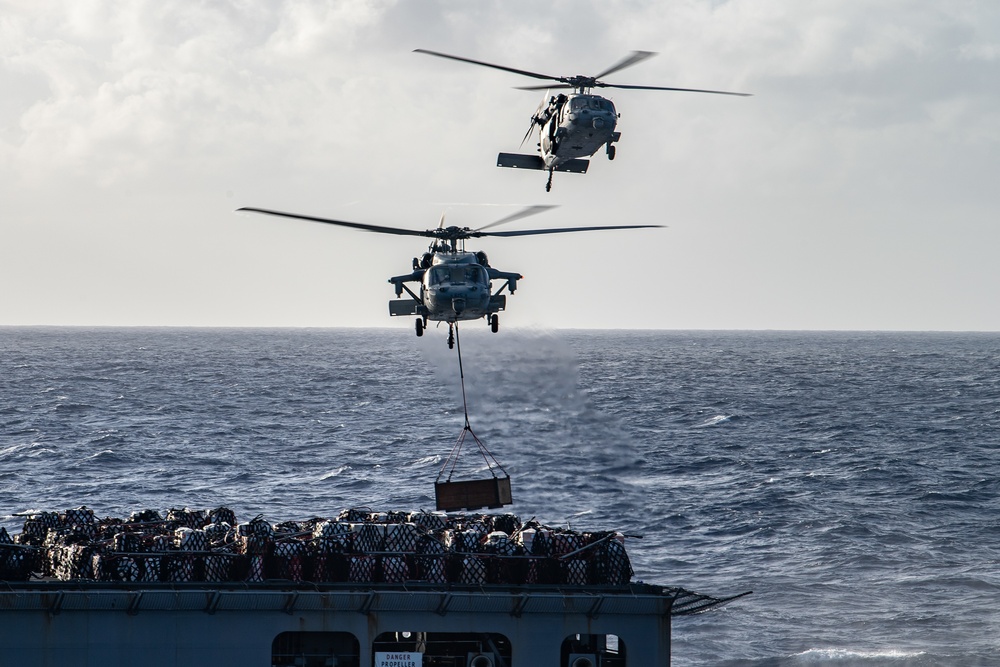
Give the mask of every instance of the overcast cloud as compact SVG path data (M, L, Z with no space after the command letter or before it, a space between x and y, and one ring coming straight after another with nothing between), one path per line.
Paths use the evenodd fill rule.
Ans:
M435 226L443 210L452 224L480 226L525 204L558 203L560 208L508 227L658 223L669 229L489 240L480 244L497 267L526 275L503 318L504 326L636 328L1000 330L998 231L1000 141L1000 4L974 1L782 1L324 2L0 2L0 281L0 324L359 326L412 326L387 316L388 276L404 273L425 245L418 238L399 238L233 212L239 206L258 206L419 229ZM597 153L587 175L556 174L552 193L544 193L544 174L495 168L497 151L515 151L541 94L512 89L532 82L511 74L411 53L425 48L557 75L598 73L633 49L657 51L659 56L607 78L613 82L748 91L754 98L643 91L607 91L621 112L619 154L613 164Z

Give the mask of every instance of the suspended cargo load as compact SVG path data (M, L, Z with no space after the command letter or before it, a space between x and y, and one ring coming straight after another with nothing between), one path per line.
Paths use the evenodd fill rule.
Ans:
M444 511L473 510L484 508L495 509L512 503L510 476L476 480L435 482L436 509Z
M512 503L511 485L510 477L499 462L473 431L470 424L465 388L460 339L456 323L454 330L456 340L458 344L458 355L465 421L463 429L449 455L443 464L435 482L436 510L443 511L474 510L483 508L496 509ZM467 435L471 436L485 462L490 478L475 480L451 481ZM498 470L503 476L497 475ZM442 480L447 471L447 477Z

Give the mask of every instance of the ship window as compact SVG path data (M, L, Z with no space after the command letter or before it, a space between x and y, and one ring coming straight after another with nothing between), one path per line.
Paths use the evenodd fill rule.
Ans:
M625 646L618 636L607 634L580 634L567 637L563 642L561 649L561 666L566 667L625 667L626 662Z
M385 632L375 638L372 649L377 665L379 656L390 657L386 654L406 654L419 653L421 667L497 667L511 664L512 651L510 642L504 635L497 633L471 633L421 632L411 631Z
M274 667L329 667L335 665L339 667L360 667L360 643L353 634L346 632L282 632L273 640L271 664Z

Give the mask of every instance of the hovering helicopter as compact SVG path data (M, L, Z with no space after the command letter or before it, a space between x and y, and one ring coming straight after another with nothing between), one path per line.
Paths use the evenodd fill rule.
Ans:
M619 62L596 75L555 76L528 71L423 49L415 49L416 52L502 70L538 79L551 80L558 83L517 88L523 90L573 89L574 93L554 95L540 103L531 118L529 128L521 142L521 146L536 129L539 135L538 155L503 153L498 154L497 167L548 170L547 191L551 190L553 171L586 173L590 162L586 160L604 146L609 160L615 159L615 144L622 134L616 131L617 120L620 116L609 99L591 93L592 88L610 88L693 92L741 96L751 96L744 93L684 88L606 83L598 79L641 62L656 54L648 51L634 51Z
M344 221L245 206L237 210L330 224L386 234L429 237L433 239L425 253L419 258L412 258L412 273L389 278L388 282L394 286L397 299L389 301L389 316L416 316L415 326L416 336L422 336L429 320L447 322L449 326L448 347L454 348L454 326L456 322L484 318L494 334L499 330L498 312L506 309L505 289L514 294L522 274L498 270L490 265L486 253L482 251L465 251L465 241L470 238L523 236L575 232L663 227L663 225L634 225L578 227L485 232L486 229L539 213L555 207L540 205L526 208L476 229L453 226L444 227L444 215L437 228L424 231ZM419 292L412 290L406 283L419 283ZM494 292L494 281L502 281ZM405 290L409 298L400 298Z

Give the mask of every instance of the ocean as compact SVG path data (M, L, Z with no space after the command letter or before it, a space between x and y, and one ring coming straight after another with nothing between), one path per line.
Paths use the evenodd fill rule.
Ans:
M733 666L1000 666L1000 334L839 332L500 331L467 325L460 330L469 426L512 477L513 513L552 525L626 532L636 579L721 596L754 591L720 610L673 620L673 664ZM432 328L421 338L400 329L117 329L0 327L0 525L19 532L22 512L88 506L100 515L122 516L139 509L230 507L242 521L262 514L272 522L334 515L346 508L434 509L433 485L465 424L457 354L445 346L446 331ZM486 461L467 439L454 478L486 475Z

